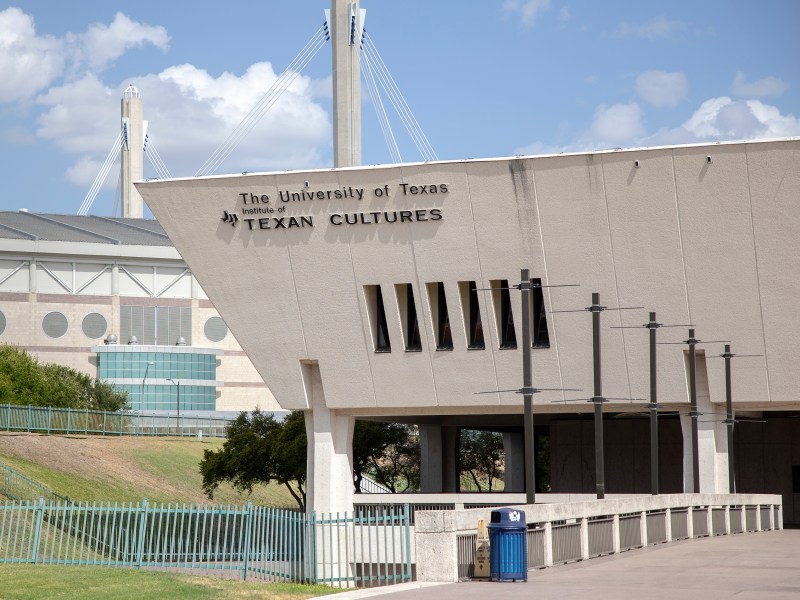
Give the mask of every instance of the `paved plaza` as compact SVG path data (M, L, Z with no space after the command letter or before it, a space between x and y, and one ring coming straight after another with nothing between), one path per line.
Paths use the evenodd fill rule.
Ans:
M350 592L334 596L340 600L352 600L386 594L387 600L427 599L444 600L494 599L559 600L589 599L593 600L666 599L694 600L743 599L796 600L800 598L800 530L784 530L679 541L547 569L529 571L528 583L470 582L438 585L410 584L377 590Z

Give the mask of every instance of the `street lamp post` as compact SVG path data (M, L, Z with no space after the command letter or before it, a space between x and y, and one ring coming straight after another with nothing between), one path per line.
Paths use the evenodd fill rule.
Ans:
M180 380L175 380L171 378L166 379L173 385L177 386L177 416L176 418L178 431L180 432L180 387L181 383Z
M142 381L140 388L140 410L143 406L144 402L144 390L145 382L149 369L149 367L154 365L154 362L151 361L146 363L146 368L143 376Z

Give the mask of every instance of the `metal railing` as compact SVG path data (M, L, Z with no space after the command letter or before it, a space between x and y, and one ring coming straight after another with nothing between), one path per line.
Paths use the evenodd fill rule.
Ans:
M0 430L36 432L51 434L61 434L155 436L195 437L201 432L203 436L219 438L225 437L225 430L231 419L220 417L174 416L133 412L116 412L6 404L0 406Z
M589 520L587 524L588 530L588 540L589 544L588 553L590 557L594 557L612 553L614 552L613 525L614 519L609 517L602 517Z
M369 587L411 580L409 510L389 510L380 515L364 518L348 514L325 515L264 507L203 506L139 503L74 503L45 501L42 497L38 502L13 502L0 505L0 563L20 563L103 566L172 571L283 582L323 583L340 587Z
M582 559L581 538L581 524L576 522L553 525L552 532L553 564L559 564Z
M675 540L743 532L745 521L754 532L781 528L782 501L780 495L752 494L675 494L656 497L648 496L554 504L517 505L525 514L527 526L526 538L529 569L553 566ZM417 573L423 581L453 581L471 576L476 553L475 523L488 518L490 511L486 509L450 509L446 511L418 512L415 528ZM447 542L452 535L453 544Z
M15 470L11 467L0 463L0 494L11 500L22 501L34 501L41 498L51 501L58 501L71 502L67 496L60 494L43 484Z
M620 550L628 550L642 546L641 525L641 516L638 514L628 514L626 515L620 515L619 519L620 541Z
M666 511L651 511L646 514L647 536L647 544L649 545L667 542L668 541L667 530Z

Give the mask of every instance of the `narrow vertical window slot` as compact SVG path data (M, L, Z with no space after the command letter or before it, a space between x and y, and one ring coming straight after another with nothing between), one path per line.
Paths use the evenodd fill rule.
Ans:
M422 351L421 338L412 283L406 284L396 284L395 288L404 339L405 349L408 352L418 352Z
M432 317L436 336L436 350L453 350L453 344L448 309L443 282L437 282L426 284L428 292Z
M532 315L531 322L533 329L531 337L533 348L550 348L550 343L546 311L541 280L540 278L534 278L530 280L534 287L532 290Z
M459 290L460 294L464 327L467 334L467 345L468 349L485 349L485 345L482 321L476 283L475 281L464 281L459 283Z
M366 301L374 346L374 350L378 353L391 352L391 347L386 316L381 289L379 285L369 285L364 287Z
M500 344L500 349L517 349L516 335L508 280L491 280L490 285L492 292L495 312L495 316Z

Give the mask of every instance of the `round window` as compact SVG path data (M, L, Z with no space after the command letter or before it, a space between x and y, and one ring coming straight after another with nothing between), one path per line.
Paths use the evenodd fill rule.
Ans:
M106 319L102 314L96 313L90 313L85 316L82 322L82 330L88 339L97 339L102 337L106 333L107 327L107 323Z
M212 342L220 342L225 338L228 332L228 328L222 318L215 315L207 320L204 327L204 334L207 339Z
M46 335L51 338L58 338L62 337L66 334L68 327L68 322L67 318L64 314L57 312L51 312L44 316L42 324L43 330Z

